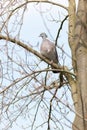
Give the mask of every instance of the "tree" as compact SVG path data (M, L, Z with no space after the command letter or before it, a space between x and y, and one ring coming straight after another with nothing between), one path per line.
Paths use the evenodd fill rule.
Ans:
M54 1L42 0L24 0L20 1L12 0L12 1L9 0L5 1L1 1L0 6L0 51L1 60L0 63L0 87L1 85L0 92L0 106L1 112L0 110L1 127L6 130L13 125L16 120L21 117L28 119L28 123L27 128L32 130L35 129L42 129L42 127L48 130L55 129L65 129L72 126L72 130L87 130L87 105L86 101L87 89L86 90L87 82L86 78L87 76L87 61L86 63L87 57L87 36L86 38L87 32L87 10L86 12L87 4L87 0L79 0L78 5L77 12L76 9L76 4L74 0L68 0L69 5L70 6L66 7L61 4ZM45 20L48 20L48 23L53 22L59 26L56 32L55 44L59 53L59 59L61 66L56 65L58 64L53 63L41 55L38 51L39 46L37 42L36 47L31 43L24 40L26 39L21 38L21 33L26 36L22 31L21 31L23 27L26 13L31 4L35 3L35 7L40 13L45 27L51 36L52 36L47 25L46 24ZM59 45L58 41L63 30L63 26L67 21L68 29L68 45L71 51L72 58L70 58L72 62L72 66L68 67L65 63L65 56L69 57L69 55L63 47ZM54 18L54 14L50 13L50 18L44 19L43 15L44 11L40 10L43 8L36 8L38 6L44 5L44 2L48 6L53 7L61 8L67 12L60 21L60 14L58 14L59 18ZM68 116L72 111L75 115L75 119L73 123ZM58 73L54 74L52 73L49 65L52 65ZM50 8L44 13L48 13L47 11L52 10ZM73 101L73 106L72 104L70 98L71 97ZM74 109L72 108L74 105Z
M75 71L73 72L76 72L77 78L76 82L77 92L78 99L77 106L76 105L75 109L78 114L76 114L76 116L75 120L73 124L73 129L75 130L79 129L86 130L87 128L87 123L86 116L87 112L86 107L86 88L87 84L86 77L87 73L86 71L87 61L86 63L87 57L86 59L87 53L87 48L86 46L87 42L86 44L87 38L86 39L87 32L86 34L87 26L86 28L87 20L87 10L86 12L87 1L81 0L79 0L79 3L77 12L76 19L74 27L75 30L70 30L74 32L72 36L74 36L72 41L72 38L70 44L70 45L72 49L71 48L72 52L72 58L74 58L73 62L73 66ZM79 126L77 125L79 122Z

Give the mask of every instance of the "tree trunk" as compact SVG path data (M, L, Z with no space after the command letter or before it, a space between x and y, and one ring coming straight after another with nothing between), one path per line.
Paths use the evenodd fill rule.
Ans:
M78 96L78 101L77 108L75 108L76 110L76 115L73 125L73 130L87 130L87 12L86 8L87 4L87 0L79 0L79 3L77 13L76 19L75 32L74 40L75 48L74 52L75 56L76 62L75 66L77 75L77 80Z

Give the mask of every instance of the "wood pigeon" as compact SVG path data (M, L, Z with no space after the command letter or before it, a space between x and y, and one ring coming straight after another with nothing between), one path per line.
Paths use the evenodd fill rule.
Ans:
M54 43L47 39L47 37L46 33L42 33L41 32L40 37L42 37L42 43L40 49L41 54L53 62L57 64L58 64L58 57L56 47ZM53 73L59 73L57 71L53 71ZM54 70L56 68L54 68L51 66Z

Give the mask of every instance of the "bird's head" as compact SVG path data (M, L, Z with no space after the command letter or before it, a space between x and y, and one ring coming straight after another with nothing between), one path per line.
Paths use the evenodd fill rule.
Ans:
M43 38L41 39L46 39L47 37L46 33L42 33L38 36L41 37Z

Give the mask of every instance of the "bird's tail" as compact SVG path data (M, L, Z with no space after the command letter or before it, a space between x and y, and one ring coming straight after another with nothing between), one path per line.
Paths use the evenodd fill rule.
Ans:
M59 71L58 70L54 70L51 72L55 73L59 73ZM52 69L56 69L55 68L51 66ZM59 66L61 66L59 62L58 65Z
M54 73L58 73L60 71L55 70L51 71ZM55 68L51 66L52 69L56 69Z

